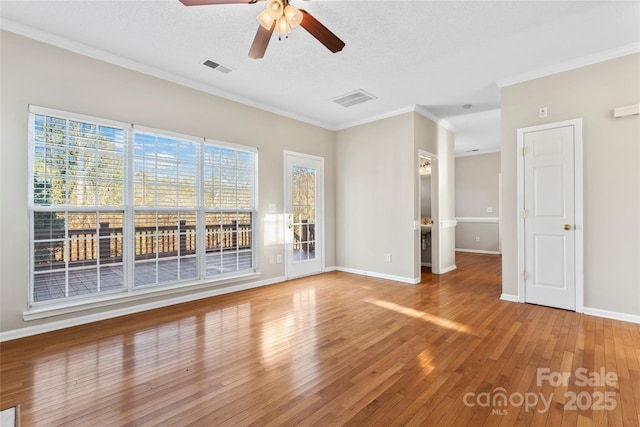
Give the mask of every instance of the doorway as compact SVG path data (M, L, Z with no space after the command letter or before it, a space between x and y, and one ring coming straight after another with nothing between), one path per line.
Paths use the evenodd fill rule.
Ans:
M324 252L323 225L324 175L324 158L286 151L284 152L285 177L285 274L288 279L298 277L321 273L323 269Z
M420 267L430 267L432 274L440 274L440 260L439 219L438 162L437 156L431 153L419 149L419 161L418 168L419 174L418 187L419 201L418 205L419 213L419 223L420 233L418 253L420 254Z
M519 271L523 272L519 280L519 301L583 312L582 265L583 218L582 209L582 119L565 121L518 129L518 198L520 217L518 228Z

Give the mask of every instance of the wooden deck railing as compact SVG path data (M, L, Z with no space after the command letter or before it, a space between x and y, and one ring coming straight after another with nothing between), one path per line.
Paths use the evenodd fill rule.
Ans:
M68 250L69 266L95 265L99 257L101 264L121 262L123 255L123 229L119 227L111 227L106 222L100 224L96 234L96 228L69 229ZM186 221L180 221L179 226L135 227L135 260L170 257L195 254L197 245L196 225L186 225ZM233 250L251 249L252 233L251 224L241 224L237 220L227 224L206 225L205 248L207 253L221 252ZM34 237L38 249L52 252L48 256L42 257L43 261L36 263L36 270L60 268L64 265L64 256L61 243L65 237L65 230L35 230ZM38 244L44 240L50 244L46 247L42 247Z
M315 223L309 223L306 219L301 221L301 223L297 225L294 225L294 229L293 238L294 238L293 247L295 249L301 249L305 251L315 251ZM299 227L300 234L294 231Z

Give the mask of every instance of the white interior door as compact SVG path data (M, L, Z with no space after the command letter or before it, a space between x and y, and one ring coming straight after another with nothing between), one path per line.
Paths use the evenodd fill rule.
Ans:
M291 278L321 273L323 268L323 158L290 152L285 152L285 224L286 248L285 252L286 270L286 277Z
M576 134L574 124L544 129L534 129L523 132L524 204L524 288L526 302L572 310L576 310L576 271L575 204L575 140Z

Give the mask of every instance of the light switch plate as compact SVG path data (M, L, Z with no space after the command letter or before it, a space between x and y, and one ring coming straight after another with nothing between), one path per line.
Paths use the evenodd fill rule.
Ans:
M547 107L541 107L539 110L539 118L543 118L547 117Z

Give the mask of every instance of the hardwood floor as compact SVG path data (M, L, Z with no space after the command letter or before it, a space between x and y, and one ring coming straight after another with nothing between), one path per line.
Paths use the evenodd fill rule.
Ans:
M419 286L337 272L104 321L1 344L1 409L21 404L22 425L131 425L202 426L225 425L313 425L394 426L399 425L486 426L640 426L640 325L598 318L539 306L500 301L500 256L457 253L458 270L437 277L424 270ZM564 383L558 379L563 371L572 374ZM609 375L608 382L596 377L601 373Z

